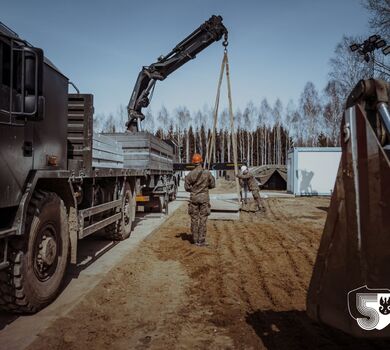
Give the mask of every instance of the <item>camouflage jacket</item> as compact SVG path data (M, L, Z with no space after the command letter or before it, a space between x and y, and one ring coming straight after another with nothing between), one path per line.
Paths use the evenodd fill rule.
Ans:
M202 166L198 164L185 178L185 184L184 186L186 191L191 193L190 196L190 201L193 203L202 203L209 202L209 189L215 188L215 179L208 170L203 170Z
M241 187L244 187L245 183L244 183L246 180L249 190L252 191L257 191L259 190L259 186L256 180L252 174L248 173L246 174L240 174L236 176L240 179L240 183Z

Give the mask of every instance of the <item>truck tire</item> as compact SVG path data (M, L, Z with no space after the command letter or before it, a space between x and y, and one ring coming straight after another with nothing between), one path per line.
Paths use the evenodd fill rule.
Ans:
M116 241L120 241L125 239L130 236L134 219L135 210L134 205L135 202L133 196L130 186L126 186L124 195L122 203L121 213L122 213L121 219L105 228L106 237L112 240Z
M63 201L54 193L39 190L33 193L27 212L26 223L24 236L9 240L9 257L10 265L7 269L0 271L0 309L20 313L34 313L51 303L59 293L68 262L69 243L68 224L66 211Z

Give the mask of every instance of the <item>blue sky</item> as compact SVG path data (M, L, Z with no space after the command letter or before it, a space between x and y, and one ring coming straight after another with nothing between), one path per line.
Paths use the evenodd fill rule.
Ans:
M239 1L223 0L196 0L136 1L130 0L92 1L2 0L0 20L9 26L35 46L43 48L47 57L85 93L94 93L96 113L115 113L120 104L127 104L141 66L153 63L160 54L166 54L180 41L213 14L221 14L229 31L229 51L234 107L243 109L248 101L252 100L257 106L265 96L272 104L278 96L285 106L290 99L297 101L306 82L311 80L320 91L325 85L329 68L328 63L336 45L344 35L366 35L370 33L368 26L368 15L360 0L291 0L243 0ZM214 103L217 82L223 51L222 45L219 41L208 48L165 80L157 84L151 107L156 112L164 105L171 111L178 106L187 106L192 112Z

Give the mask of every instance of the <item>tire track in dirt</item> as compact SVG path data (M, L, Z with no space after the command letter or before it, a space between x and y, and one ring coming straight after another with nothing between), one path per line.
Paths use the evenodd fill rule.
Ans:
M234 278L234 276L229 277L231 274L231 270L225 271L226 280L229 285L234 284L233 290L237 290L242 295L241 299L245 301L246 304L250 306L250 298L249 294L245 288L245 286L248 282L245 269L242 268L243 264L241 262L244 256L238 252L235 246L235 242L234 237L236 236L236 232L232 229L232 225L225 223L223 224L216 225L216 231L222 238L222 247L226 247L226 251L218 251L217 253L220 257L223 266L226 266L226 262L231 262L231 269L239 269L238 278ZM226 252L229 254L227 256Z
M220 252L223 248L223 244L221 242L221 235L218 229L218 226L213 222L213 244L215 247L215 251L217 252L216 257L216 271L214 279L217 281L216 286L216 293L223 301L226 297L225 293L226 287L225 279L226 271L226 265L223 260Z
M272 221L276 221L278 220L277 217L274 212L273 208L271 206L272 201L273 203L273 199L267 199L269 200L265 201L265 205L266 209L265 214L265 219L268 219Z
M317 210L314 206L310 207L304 205L309 199L299 200L290 204L291 199L270 199L265 201L267 210L266 214L255 215L247 214L243 219L250 224L246 229L252 234L250 228L253 223L257 224L265 234L270 236L268 240L272 243L266 242L267 250L274 246L273 254L276 254L284 251L289 265L285 271L288 271L286 281L292 281L285 284L285 289L291 297L293 293L305 295L310 279L316 256L322 230L322 226L325 219L326 214L318 215ZM307 224L303 224L297 215L300 212L307 212L308 216L314 213L320 217L316 221L310 220ZM316 205L327 206L326 199ZM301 297L301 305L303 308L305 304ZM257 248L261 250L264 244L262 243ZM283 259L278 258L278 266ZM259 241L252 239L255 245ZM280 248L275 248L276 242ZM321 229L315 229L316 226ZM278 270L277 266L274 270Z
M259 244L258 239L259 235L253 232L249 226L245 226L248 231L248 242L245 243L252 252L253 256L267 256L267 265L262 262L257 263L263 267L267 267L267 275L265 280L270 280L269 284L273 286L277 289L274 293L277 297L274 305L286 305L284 300L289 300L295 294L305 292L306 285L303 281L305 277L297 269L295 261L293 261L290 253L278 236L268 231L261 236L270 235L269 239L275 241L279 246L278 250L270 251L264 248L264 244ZM293 268L291 271L291 265Z
M294 244L304 256L306 260L310 263L310 267L314 265L317 250L319 245L320 235L318 234L318 230L309 229L309 225L303 225L296 222L296 217L292 216L288 216L282 213L283 209L281 206L280 201L274 200L273 199L272 203L275 208L272 212L274 219L281 215L284 219L281 223L281 220L275 220L275 229L279 230L279 232L283 232L283 235L288 237ZM302 243L309 246L305 249ZM293 231L298 237L292 235Z
M314 265L315 260L320 241L320 237L317 232L311 230L303 227L294 223L288 222L286 225L289 231L283 233L288 235L293 242L295 248L299 250L303 255L305 259L309 262L310 266ZM294 232L298 234L301 238L297 239L292 237L290 232Z
M280 210L279 204L278 206L279 201L273 198L272 198L270 199L269 200L269 206L271 213L275 219L276 218L279 219L279 218L285 221L289 221L291 218L292 217L287 217L286 212L286 210Z
M245 291L246 295L250 295L253 291L257 291L256 295L256 299L258 299L257 293L263 294L263 301L268 301L268 305L263 305L263 307L270 308L276 306L276 301L264 275L264 271L261 269L262 264L258 262L258 259L264 259L264 255L257 258L255 254L249 249L244 237L247 232L241 229L239 234L231 234L231 241L233 249L236 250L235 256L239 255L243 261L240 265L240 274L244 280L243 287L249 289L249 292ZM252 285L254 281L258 281L260 288ZM249 305L252 307L253 303L249 301ZM238 248L241 254L237 253ZM247 300L250 300L249 296Z
M311 277L307 274L307 270L310 270L313 265L313 261L308 254L303 248L301 244L303 240L291 247L291 244L286 244L284 239L286 232L281 230L278 225L273 227L272 235L274 239L279 245L282 251L285 253L293 272L292 273L293 277L290 279L292 284L298 284L301 292L306 290L307 286L307 279ZM288 226L292 227L287 223L280 223L280 225L285 227ZM305 260L307 264L304 263Z
M292 223L289 216L281 213L279 202L277 199L266 200L268 215L259 214L259 216L245 213L243 220L252 224L245 225L245 230L250 238L246 245L251 247L253 254L267 255L274 254L278 264L275 263L274 273L277 271L282 282L278 292L281 296L280 301L284 300L286 295L290 297L295 293L305 293L310 279L312 267L314 263L314 258L309 255L309 249L313 250L312 245L313 235L302 234L302 228ZM258 233L251 230L253 223L257 223L264 236L269 236L266 243L267 249L263 249L264 242L258 244ZM270 218L273 222L272 227L267 222ZM276 275L273 281L279 279ZM271 246L275 247L270 251ZM285 243L287 239L290 243ZM278 283L273 282L274 285Z

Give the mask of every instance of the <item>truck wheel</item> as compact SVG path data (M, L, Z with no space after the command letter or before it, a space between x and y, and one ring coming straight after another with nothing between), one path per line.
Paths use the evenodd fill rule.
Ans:
M25 236L11 240L9 245L10 265L8 269L0 271L1 286L0 291L0 309L23 313L34 313L51 303L58 295L67 265L69 245L68 224L65 206L62 200L54 193L39 190L34 193L28 208L25 229ZM6 283L4 276L8 276Z
M114 223L106 227L105 231L108 238L112 240L123 240L129 237L131 233L132 228L132 224L134 220L134 201L132 193L130 186L126 186L122 204L121 212L122 214L121 219Z

